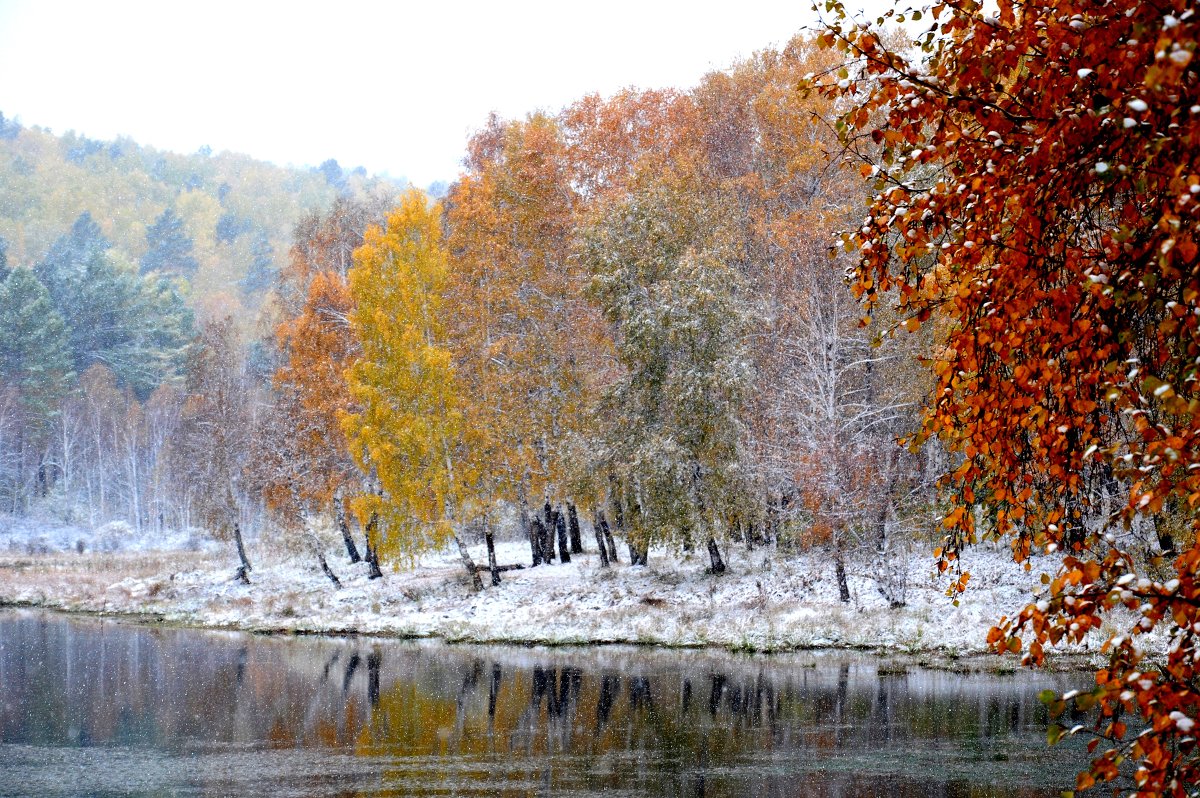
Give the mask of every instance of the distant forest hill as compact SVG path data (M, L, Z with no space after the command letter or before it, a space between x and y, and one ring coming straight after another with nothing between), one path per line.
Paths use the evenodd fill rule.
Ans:
M314 168L283 167L235 153L212 153L207 147L189 155L160 151L124 137L105 142L69 132L60 136L40 127L26 127L0 112L0 249L10 266L34 267L45 259L55 244L87 213L104 235L112 259L144 273L154 271L185 281L185 300L195 309L252 322L280 267L286 262L296 222L311 212L324 213L338 196L396 195L404 183L370 176L361 167L346 171L333 158Z

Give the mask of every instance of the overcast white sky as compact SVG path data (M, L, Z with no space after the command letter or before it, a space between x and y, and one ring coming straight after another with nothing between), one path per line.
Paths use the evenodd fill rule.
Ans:
M108 140L122 134L161 149L192 153L203 144L281 163L314 165L333 157L343 166L407 177L420 186L456 177L468 137L493 110L510 119L536 109L555 110L588 92L610 93L627 85L691 87L705 73L767 46L780 44L815 18L808 1L726 0L720 3L641 0L493 2L270 2L247 0L237 2L0 0L0 111L23 122Z

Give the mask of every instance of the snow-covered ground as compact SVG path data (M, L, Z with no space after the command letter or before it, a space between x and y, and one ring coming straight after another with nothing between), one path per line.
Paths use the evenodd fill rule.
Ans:
M162 552L214 550L218 547L216 541L196 530L185 531L171 530L160 532L145 530L140 534L126 521L114 521L94 526L83 523L71 523L44 512L26 516L16 516L0 513L0 552L32 554L45 554L61 552Z
M484 572L484 591L472 594L456 550L428 556L412 569L387 573L382 580L368 580L366 564L351 565L331 549L328 557L344 586L337 591L310 557L250 553L255 566L250 586L234 582L235 557L230 551L106 553L0 554L0 602L33 604L69 610L144 614L190 625L301 633L342 632L443 638L452 641L576 644L617 642L766 651L826 647L851 647L899 653L938 653L954 657L984 652L987 629L1003 614L1013 614L1028 603L1041 574L1058 568L1053 557L1037 558L1029 572L1012 563L1006 550L980 546L965 553L964 568L972 573L969 588L956 607L944 592L952 577L936 575L929 553L916 552L908 566L907 605L892 609L881 595L868 563L849 564L850 604L839 602L832 564L822 552L794 553L727 545L728 572L717 577L704 573L707 556L699 552L687 557L653 549L648 567L621 565L602 570L595 552L575 556L572 562L505 572L501 586L491 588ZM498 543L498 562L529 564L528 544ZM477 563L487 563L482 545L470 548Z

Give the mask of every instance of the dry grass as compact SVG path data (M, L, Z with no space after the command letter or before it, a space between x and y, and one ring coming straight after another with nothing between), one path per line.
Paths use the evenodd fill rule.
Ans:
M140 579L163 576L169 580L171 574L212 566L213 555L185 552L181 553L83 553L58 553L32 556L0 553L0 601L12 601L31 595L58 599L66 603L102 599L118 583L129 578ZM152 595L158 595L168 583L158 582L152 586Z

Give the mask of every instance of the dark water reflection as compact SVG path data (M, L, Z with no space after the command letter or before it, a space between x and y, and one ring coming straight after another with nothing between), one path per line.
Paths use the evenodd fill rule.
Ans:
M881 674L874 659L808 654L774 658L625 649L559 650L453 646L359 639L278 638L149 627L25 611L0 611L0 796L235 795L338 796L377 795L864 796L1050 796L1073 781L1079 753L1044 747L1045 715L1035 696L1044 687L1066 688L1071 677L965 675L916 669Z

